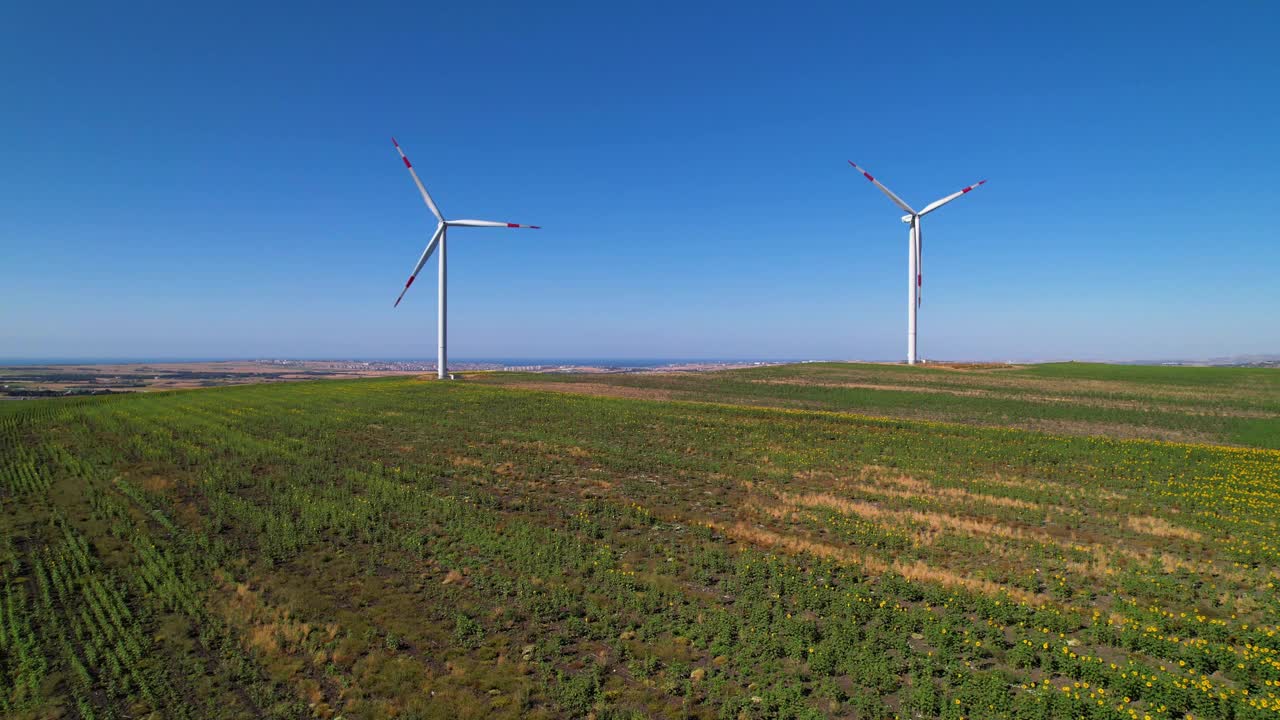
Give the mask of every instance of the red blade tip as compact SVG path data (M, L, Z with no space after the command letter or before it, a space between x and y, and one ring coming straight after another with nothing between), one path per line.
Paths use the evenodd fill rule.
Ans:
M874 182L874 177L869 174L869 173L858 166L853 161L849 160L849 164L854 168L860 172L869 180Z

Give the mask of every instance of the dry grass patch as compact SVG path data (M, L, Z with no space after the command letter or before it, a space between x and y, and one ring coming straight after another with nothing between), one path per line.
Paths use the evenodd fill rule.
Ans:
M1035 503L1020 499L971 491L963 488L939 486L882 466L869 465L862 468L856 477L842 477L826 471L802 471L794 474L795 479L824 483L833 488L874 494L905 499L926 499L945 498L1026 510L1067 511L1062 507Z
M521 381L519 382L502 382L503 387L553 392L636 399L669 400L674 396L672 392L660 389L589 382L553 382Z
M862 382L835 382L818 379L796 378L751 379L752 384L769 385L792 385L810 387L819 387L920 393L933 394L943 394L972 397L990 394L982 389L967 390L951 389L925 385L908 385Z
M219 570L215 575L210 607L241 634L245 648L254 652L265 661L264 668L279 682L292 685L295 694L310 706L315 717L326 718L334 716L332 707L341 704L347 691L323 675L323 671L329 657L323 650L314 653L307 651L308 638L330 643L337 639L342 629L336 622L319 625L301 621L288 609L268 602L260 590L254 590L249 584L235 582Z
M1129 527L1138 532L1162 537L1179 538L1191 541L1201 541L1204 535L1191 529L1175 525L1162 518L1150 516L1129 516L1127 522Z
M955 500L963 500L989 504L1018 509L1037 510L1066 510L1054 506L1040 505L1020 499L974 492L960 488L936 486L928 482L913 478L906 475L899 474L880 478L881 483L906 489L902 490L881 486L875 488L875 492L898 497L943 497Z
M845 548L797 537L784 535L742 522L728 525L708 521L707 525L733 539L765 548L776 549L792 554L808 554L848 564L858 565L873 573L895 572L909 579L965 589L994 596L1005 595L1019 601L1041 606L1047 602L1046 598L1016 588L986 580L967 576L920 562L905 563L898 561L889 562Z
M139 480L139 485L144 489L151 492L162 493L173 488L175 484L171 478L160 476L149 476Z
M778 497L783 506L828 508L844 514L900 525L917 523L936 532L954 530L969 535L991 535L1011 539L1055 543L1060 541L1045 533L1020 529L982 519L961 517L938 512L888 509L870 502L848 499L825 493L811 493L801 494L779 493Z
M781 493L757 495L743 505L744 517L766 517L784 521L800 515L820 523L819 518L803 511L811 509L825 509L871 521L886 528L906 530L915 544L921 547L933 544L942 533L950 531L971 537L990 539L996 543L983 541L992 555L1013 559L1022 564L1030 562L1025 548L998 544L1001 540L1057 546L1065 550L1086 553L1091 557L1087 562L1064 560L1062 566L1073 574L1105 581L1115 573L1117 559L1144 564L1155 561L1165 573L1173 574L1181 571L1220 576L1235 583L1249 584L1248 575L1208 560L1181 557L1154 549L1127 547L1114 542L1088 542L1035 528L1015 527L986 519L956 516L944 513L886 508L873 502L842 497L828 493ZM1136 521L1142 532L1167 537L1200 538L1199 534L1154 518L1129 520L1131 528ZM1117 516L1117 531L1124 525Z
M1129 499L1129 495L1105 488L1073 486L1040 480L993 475L983 478L983 482L1000 486L1021 488L1034 491L1052 493L1062 496L1073 497L1085 494L1091 497L1103 500L1121 502Z
M1030 418L1011 426L1058 435L1093 436L1104 436L1116 439L1151 439L1172 442L1229 445L1216 436L1210 433L1176 429L1082 420L1040 419Z

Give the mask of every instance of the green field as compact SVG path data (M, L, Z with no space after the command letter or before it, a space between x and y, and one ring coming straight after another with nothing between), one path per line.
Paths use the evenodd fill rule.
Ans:
M551 389L580 387L585 391L604 394L625 393L667 398L842 411L895 417L1017 427L1063 434L1087 434L1280 448L1280 373L1273 369L1126 366L1083 363L1059 363L1028 366L992 366L929 368L894 365L839 363L814 363L712 373L600 375L596 376L492 374L483 380Z
M1054 365L1007 369L816 364L697 375L563 377L497 374L448 383L414 379L309 382L0 405L0 715L7 718L256 717L1150 718L1270 718L1280 716L1280 534L1280 371Z

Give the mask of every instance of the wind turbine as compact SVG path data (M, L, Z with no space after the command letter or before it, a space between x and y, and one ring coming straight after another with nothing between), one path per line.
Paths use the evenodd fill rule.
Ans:
M424 265L438 246L439 251L438 262L439 271L438 294L438 356L437 367L438 379L447 379L447 291L446 239L448 227L496 227L540 229L539 226L525 225L513 223L470 219L454 220L446 220L431 197L402 149L393 136L394 144L428 208L437 219L439 224L397 299L394 306L398 306L407 291Z
M899 207L908 214L900 219L909 225L909 301L908 324L908 364L913 365L917 363L917 313L921 303L922 285L922 244L921 221L924 216L963 195L984 184L986 180L982 180L959 191L935 201L917 212L865 170L849 160L850 165L864 176L885 194Z

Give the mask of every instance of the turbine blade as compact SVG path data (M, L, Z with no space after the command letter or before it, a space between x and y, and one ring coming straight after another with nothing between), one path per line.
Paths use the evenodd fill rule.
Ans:
M901 199L876 179L868 172L851 161L848 161L853 168L861 173L871 182L885 194L897 205L906 212L915 215L915 211Z
M445 224L441 221L419 260L413 270L400 294L397 298L393 307L397 307L420 271L436 248L445 230Z
M475 227L497 227L516 228L541 229L540 226L526 225L514 223L482 220L466 219L461 220L456 220L446 221L447 225L452 226Z
M987 181L984 179L957 192L934 202L926 206L919 214L923 216L964 195L986 183Z
M410 173L426 204L439 221L444 221L441 213L418 176L410 161L405 154L394 137L392 139L396 149Z

